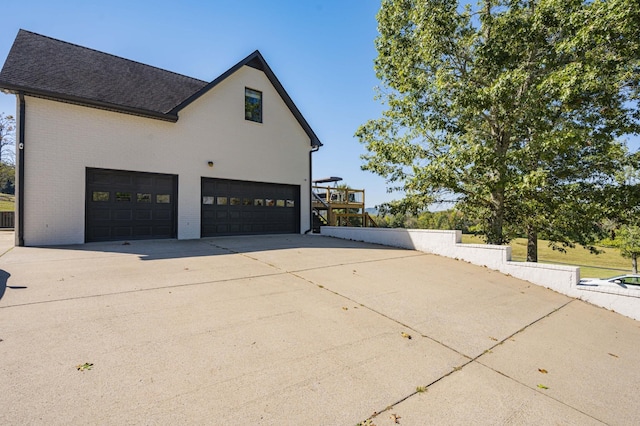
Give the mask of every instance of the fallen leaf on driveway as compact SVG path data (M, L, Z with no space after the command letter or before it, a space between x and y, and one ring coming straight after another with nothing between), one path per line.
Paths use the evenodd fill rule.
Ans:
M612 353L608 353L608 355L613 356L611 357L620 358L618 356Z
M347 310L349 309L346 307L342 307L342 309L346 311Z
M546 386L541 384L538 384L537 387L543 389L550 389Z
M404 332L401 332L401 335L403 338L412 339L412 336Z
M545 369L541 369L539 367L538 371L541 373L546 374L549 372Z
M77 366L76 367L78 371L91 370L93 366L93 363L85 363Z
M395 414L391 414L390 418L395 422L393 423L399 424L399 422L400 424L399 419L402 417Z

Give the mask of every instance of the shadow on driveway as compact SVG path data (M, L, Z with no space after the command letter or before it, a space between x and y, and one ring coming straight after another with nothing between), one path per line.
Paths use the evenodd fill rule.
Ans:
M149 260L172 259L190 257L210 256L304 248L321 249L367 249L394 250L393 247L338 239L316 235L301 235L297 234L283 235L274 235L236 236L207 238L190 240L165 239L161 240L140 240L88 243L80 245L52 246L42 247L65 250L130 254L138 255L141 260Z
M24 289L28 287L22 286L8 286L7 284L8 280L11 275L11 274L4 270L0 269L0 300L2 300L7 288L12 289Z

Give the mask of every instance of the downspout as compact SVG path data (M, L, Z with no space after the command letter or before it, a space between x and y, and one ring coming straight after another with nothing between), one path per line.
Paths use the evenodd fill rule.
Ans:
M305 235L313 230L313 216L312 199L311 195L313 190L312 185L312 153L318 151L320 146L315 144L309 152L309 170L308 189L308 193L310 197L310 211L309 209L310 215L310 226L312 227L304 232Z
M25 133L25 101L23 92L18 92L19 106L19 121L17 154L18 166L18 174L17 191L18 193L16 202L18 221L18 226L16 238L16 242L18 246L24 246L24 199L24 171L25 157L24 153Z

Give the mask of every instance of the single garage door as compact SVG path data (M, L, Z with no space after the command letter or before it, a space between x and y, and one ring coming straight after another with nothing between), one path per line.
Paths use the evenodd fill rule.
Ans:
M300 229L300 186L290 185L207 178L202 178L201 223L201 237L207 237L229 235L271 234L278 233L298 233Z
M85 238L87 242L135 239L147 239L176 238L177 176L173 175L87 168L86 175L86 215Z

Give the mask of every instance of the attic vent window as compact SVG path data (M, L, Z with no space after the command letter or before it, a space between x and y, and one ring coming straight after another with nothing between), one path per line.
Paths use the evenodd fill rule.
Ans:
M247 88L245 88L245 119L248 120L260 123L262 123L262 92Z

